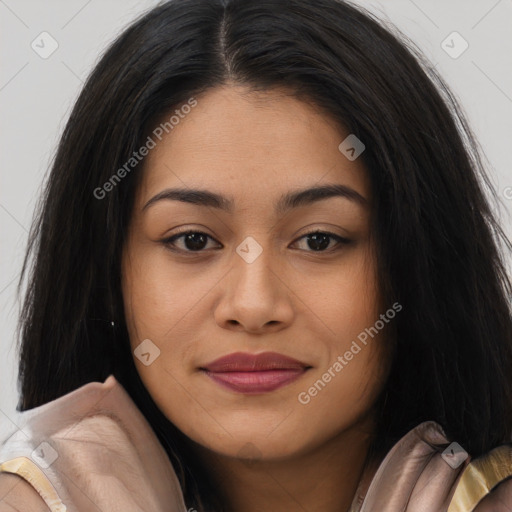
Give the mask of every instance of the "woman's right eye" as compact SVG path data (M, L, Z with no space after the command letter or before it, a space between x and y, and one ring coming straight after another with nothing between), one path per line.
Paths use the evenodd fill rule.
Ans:
M202 252L207 245L209 239L214 240L211 236L203 232L189 230L181 233L176 234L163 240L162 243L170 250L176 252ZM176 242L181 239L182 241L182 247L178 247Z

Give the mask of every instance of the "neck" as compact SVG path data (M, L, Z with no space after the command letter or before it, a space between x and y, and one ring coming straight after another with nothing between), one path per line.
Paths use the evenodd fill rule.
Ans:
M376 461L367 461L368 450L372 438L368 422L354 426L312 450L280 460L262 460L250 462L218 454L197 445L195 447L213 482L218 491L227 512L258 512L262 510L296 512L332 512L349 511L357 490L364 493L377 468Z

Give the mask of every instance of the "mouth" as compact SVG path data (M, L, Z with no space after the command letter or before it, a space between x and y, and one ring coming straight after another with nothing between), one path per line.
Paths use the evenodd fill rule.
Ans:
M258 354L243 353L239 352L222 357L204 366L199 368L206 375L216 383L235 392L246 394L258 394L270 392L286 385L301 377L311 366L292 358L273 352L266 352Z

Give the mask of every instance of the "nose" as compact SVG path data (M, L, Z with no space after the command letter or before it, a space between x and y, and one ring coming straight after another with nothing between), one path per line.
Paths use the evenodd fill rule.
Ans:
M281 262L271 255L269 250L263 249L262 253L252 262L245 261L235 250L233 254L233 266L221 283L221 297L216 305L214 314L216 323L222 328L247 332L256 334L270 332L276 332L290 325L294 316L294 311L292 298L293 294L285 275L280 270Z

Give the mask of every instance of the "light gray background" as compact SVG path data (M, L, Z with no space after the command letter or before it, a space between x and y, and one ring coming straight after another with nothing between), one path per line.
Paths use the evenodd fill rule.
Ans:
M157 0L44 0L0 0L0 32L1 44L0 99L1 146L0 189L0 436L15 429L20 417L15 408L18 400L15 328L19 307L15 297L15 291L36 199L66 119L85 78L99 58L100 53L126 25L143 11L157 4ZM368 1L357 2L394 24L414 41L435 65L459 98L489 162L489 171L497 193L503 200L502 222L507 234L511 239L512 225L509 214L512 205L512 159L510 150L512 130L512 73L510 56L512 52L512 0L394 0ZM457 31L469 44L468 49L456 59L449 56L440 45L453 31ZM58 49L47 59L41 58L30 46L44 30L58 42ZM459 42L448 43L458 49Z

